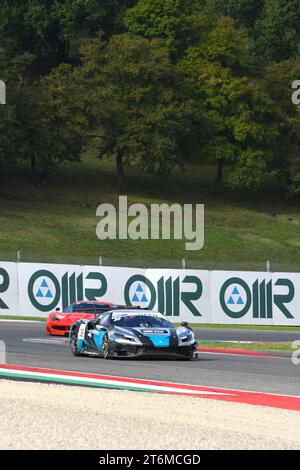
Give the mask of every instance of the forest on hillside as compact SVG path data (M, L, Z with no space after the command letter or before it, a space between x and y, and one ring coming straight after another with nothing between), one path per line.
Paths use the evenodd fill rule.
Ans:
M284 186L287 196L298 197L300 190L300 108L292 102L292 82L300 78L300 0L161 0L0 0L0 79L7 83L7 106L0 106L0 166L14 168L21 162L29 164L34 182L43 181L56 166L65 161L80 161L84 153L91 150L101 159L110 158L115 160L120 188L126 187L126 166L134 164L144 171L160 175L170 174L177 166L182 169L190 162L200 166L208 163L215 166L215 191L223 184L233 188L261 188L270 175ZM223 171L229 165L230 172Z

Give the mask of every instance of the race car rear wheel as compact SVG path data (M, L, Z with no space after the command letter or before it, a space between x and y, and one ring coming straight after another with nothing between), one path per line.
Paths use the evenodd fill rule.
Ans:
M102 347L102 351L104 359L109 359L110 357L110 346L109 342L108 333L105 333L104 337L103 338Z
M81 355L78 350L77 341L77 334L73 333L71 337L70 343L70 347L72 352L75 357L76 355L76 357Z

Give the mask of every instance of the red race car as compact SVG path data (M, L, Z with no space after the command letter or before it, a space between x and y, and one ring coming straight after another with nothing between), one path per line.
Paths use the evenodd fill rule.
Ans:
M70 327L73 323L80 319L84 318L88 319L92 319L98 316L102 313L111 310L121 308L121 306L114 304L110 302L100 301L80 301L74 303L67 307L61 313L58 308L56 311L49 313L46 325L46 330L47 334L52 335L68 335Z

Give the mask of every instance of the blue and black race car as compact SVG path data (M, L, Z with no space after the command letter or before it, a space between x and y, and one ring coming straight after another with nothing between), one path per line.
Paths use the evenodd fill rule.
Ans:
M70 330L69 342L72 353L76 356L86 355L103 357L107 359L111 358L157 356L169 356L187 359L192 358L197 345L192 329L185 322L179 327L172 326L174 325L160 313L146 310L138 310L125 309L105 312L97 318L92 320L81 319L74 323Z

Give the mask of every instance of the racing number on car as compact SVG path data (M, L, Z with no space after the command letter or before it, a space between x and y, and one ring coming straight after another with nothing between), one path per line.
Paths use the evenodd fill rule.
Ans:
M79 340L83 340L85 336L86 324L81 324L79 328L78 334L78 338Z

